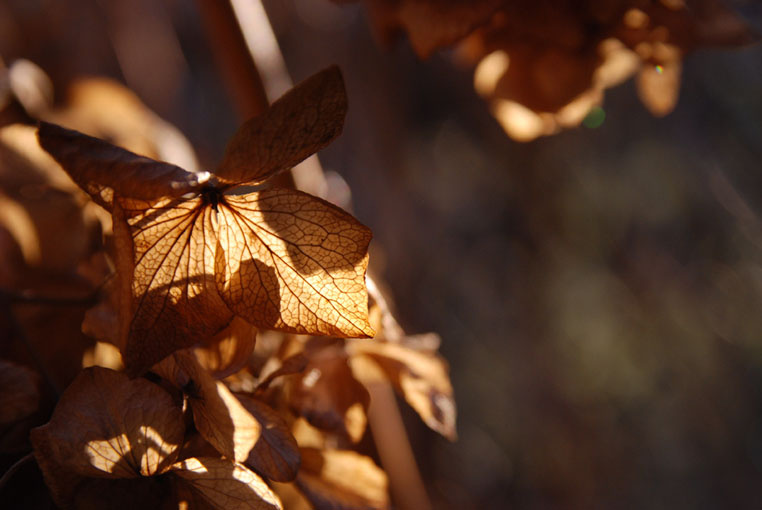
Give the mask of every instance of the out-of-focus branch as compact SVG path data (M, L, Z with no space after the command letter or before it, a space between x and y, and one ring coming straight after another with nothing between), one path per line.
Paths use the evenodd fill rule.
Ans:
M428 510L432 508L419 471L400 413L393 389L386 380L380 379L367 387L371 398L371 404L368 415L369 423L382 465L385 469L389 478L391 493L397 509L404 510Z
M198 0L199 7L212 49L219 64L220 71L234 101L237 110L242 120L261 114L267 109L269 103L260 77L248 49L248 45L241 30L233 8L229 2L217 0Z
M22 468L27 464L34 461L34 456L32 453L28 453L17 461L5 472L0 480L0 490L2 490L9 482L15 474L18 471Z
M215 53L242 120L258 115L265 111L269 104L291 88L293 84L264 7L259 0L232 0L228 2L216 0L197 0ZM293 187L326 199L328 187L319 159L313 155L287 173L281 173L272 184Z
M267 99L272 102L281 96L293 86L293 82L290 76L276 38L262 3L258 0L231 0L230 2L241 32L244 38L248 51L258 71Z

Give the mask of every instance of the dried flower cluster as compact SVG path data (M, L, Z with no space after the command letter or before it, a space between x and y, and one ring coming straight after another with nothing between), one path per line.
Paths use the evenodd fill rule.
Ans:
M42 121L37 134L40 150L29 128L10 126L0 130L0 150L11 158L1 160L2 199L13 205L0 220L1 232L17 245L21 278L3 277L4 287L20 288L26 277L45 268L44 261L56 251L23 236L57 220L40 202L41 218L28 203L29 182L13 187L12 177L18 168L43 168L47 175L35 170L41 189L64 198L81 227L83 239L54 270L82 281L83 289L100 286L100 299L86 313L82 329L99 342L75 354L87 368L69 378L48 423L29 432L28 418L39 410L40 382L36 373L18 364L0 361L0 427L30 435L34 456L55 504L63 508L193 508L240 509L299 508L390 508L387 477L371 458L354 450L365 434L372 384L391 384L433 429L453 439L455 411L446 363L436 353L439 341L433 336L407 337L395 322L382 295L371 284L370 309L366 276L370 230L338 207L296 190L255 187L329 144L342 130L347 103L340 71L332 67L302 82L278 101L263 116L247 121L232 138L215 172L195 172L128 151L103 140ZM29 324L15 320L15 335L28 335ZM106 233L107 258L99 236Z
M666 115L675 107L679 93L682 59L689 51L708 46L736 46L750 43L757 38L750 28L718 0L586 0L581 2L537 0L366 0L376 30L384 41L389 41L400 31L405 31L419 56L426 57L438 49L457 43L460 60L476 65L474 81L476 90L490 102L491 110L508 135L519 141L526 141L580 124L593 109L601 104L604 91L636 75L639 96L647 108L656 116Z

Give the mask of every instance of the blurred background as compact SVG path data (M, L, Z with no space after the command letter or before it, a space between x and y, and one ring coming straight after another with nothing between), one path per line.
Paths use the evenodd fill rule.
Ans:
M449 362L458 406L458 442L450 443L425 427L410 409L402 410L433 508L693 509L762 508L762 146L762 45L732 50L694 52L684 60L679 102L672 114L657 120L639 103L632 80L605 92L604 120L524 144L510 140L473 89L472 69L459 68L447 50L421 62L405 41L385 48L374 39L365 7L354 4L338 6L326 0L268 0L264 3L291 75L296 82L329 65L339 64L346 82L350 108L343 135L319 155L325 169L348 183L355 215L375 232L370 263L392 295L400 324L410 333L439 332L442 352ZM126 84L148 107L185 134L196 151L201 168L213 168L245 111L226 87L225 50L210 44L210 22L201 2L134 0L0 0L0 55L7 66L22 57L36 63L51 77L56 102L66 102L68 87L81 76L106 76ZM762 7L755 1L737 1L732 4L755 30L762 31Z

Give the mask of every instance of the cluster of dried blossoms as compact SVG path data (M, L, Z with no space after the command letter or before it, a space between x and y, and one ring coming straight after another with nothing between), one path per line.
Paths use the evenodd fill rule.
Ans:
M231 140L215 173L193 172L128 151L100 139L44 122L36 133L44 152L33 146L31 128L3 127L0 150L17 162L2 171L4 189L19 192L7 200L23 200L30 183L8 186L14 171L40 163L39 185L65 195L79 218L107 232L108 260L97 248L93 231L68 261L86 280L101 283L101 302L88 310L81 328L99 342L81 358L85 367L64 390L48 423L30 431L35 458L55 503L61 507L88 508L389 508L387 477L371 458L354 451L365 433L373 384L391 384L434 430L453 438L455 412L446 364L437 354L436 337L406 337L390 313L382 295L370 284L370 308L365 276L371 232L339 207L293 189L253 188L328 144L340 133L346 111L346 97L340 73L334 67L309 78L272 105L267 113L244 124ZM2 433L15 428L36 411L34 373L18 365L2 362L0 377L8 380L0 391ZM20 267L32 274L34 257L22 251L33 242L20 238ZM2 218L3 232L22 232L19 217ZM111 86L99 85L86 95L92 99ZM10 287L23 286L26 275L6 282ZM98 206L84 200L78 185Z
M750 28L717 0L594 0L572 1L544 0L365 0L377 32L387 42L400 31L405 31L418 55L425 58L441 47L459 44L458 55L464 61L476 65L474 82L477 92L489 100L493 114L509 136L522 142L580 124L593 108L601 104L604 91L636 75L639 96L647 108L656 116L666 115L675 107L679 92L682 58L689 52L701 47L744 45L757 39Z

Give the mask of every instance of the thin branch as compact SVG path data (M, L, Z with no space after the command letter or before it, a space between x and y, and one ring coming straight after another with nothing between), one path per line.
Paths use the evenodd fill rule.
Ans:
M212 49L219 64L220 71L242 121L261 114L269 107L265 91L257 69L253 64L234 12L229 2L222 0L197 0Z
M198 0L212 46L231 94L234 98L239 115L244 120L264 112L272 102L292 87L293 83L261 0L232 0L228 2L217 0ZM315 154L289 171L280 173L271 183L280 186L292 187L326 199L328 187L322 167Z
M0 492L19 469L20 470L26 464L30 461L34 459L33 453L31 452L21 458L17 461L5 472L0 480Z
M276 36L271 26L266 12L260 0L230 0L231 5L237 21L246 43L249 54L259 73L268 100L272 102L281 96L293 86L293 82L290 76L283 56L280 50Z
M401 510L430 510L432 506L422 480L408 436L405 429L394 392L390 384L382 379L366 386L372 399L368 414L369 423L382 465L388 476L395 507Z

